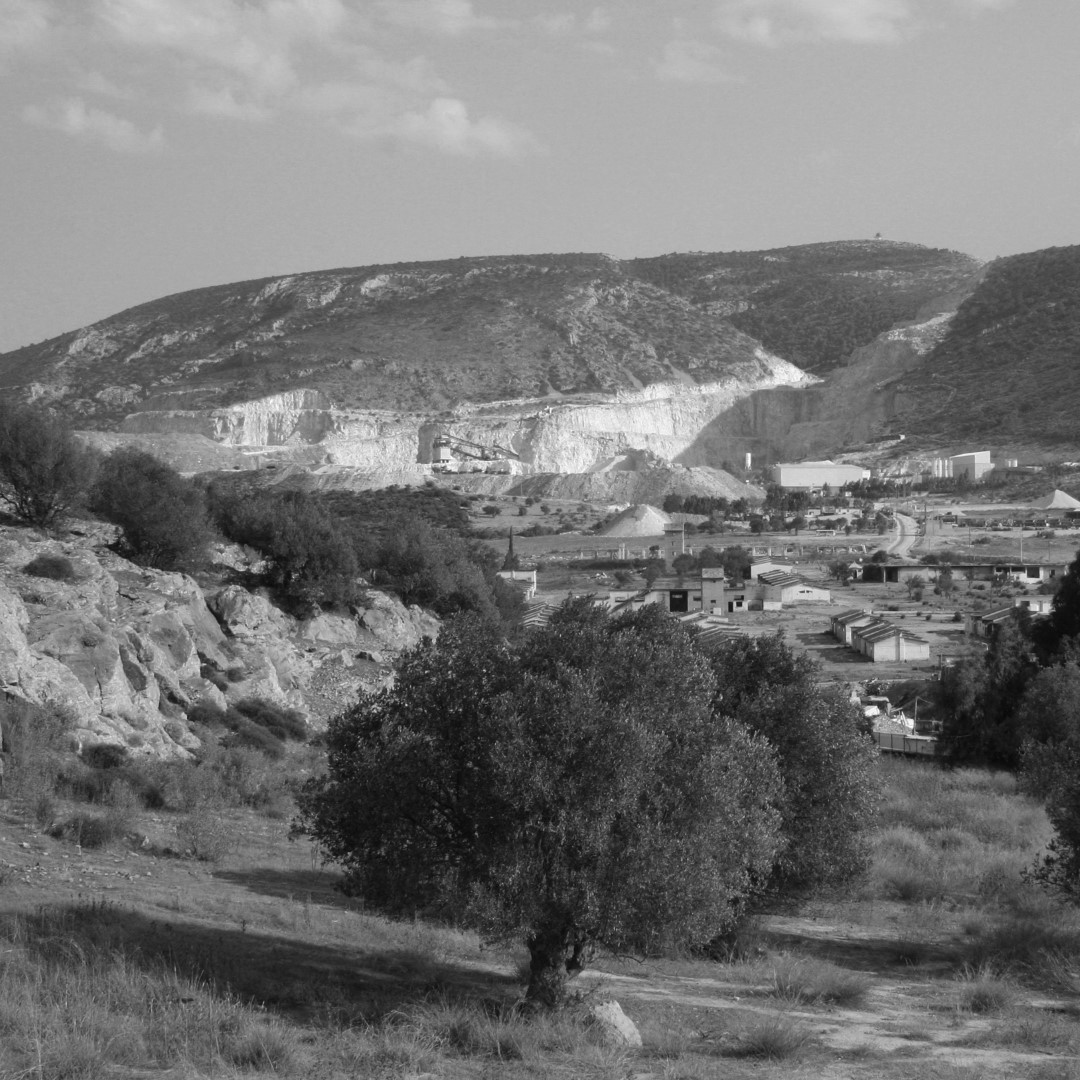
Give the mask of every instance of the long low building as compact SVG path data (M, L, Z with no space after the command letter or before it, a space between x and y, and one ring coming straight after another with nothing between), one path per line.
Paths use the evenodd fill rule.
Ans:
M815 491L827 487L835 491L848 484L870 479L870 470L854 465L836 463L830 460L784 463L773 465L770 471L773 482L785 489Z
M851 609L833 616L830 621L831 633L837 640L853 649L873 662L930 660L930 646L927 640L869 611Z
M881 620L853 629L852 634L852 647L873 662L906 661L929 660L930 650L928 641L892 623Z

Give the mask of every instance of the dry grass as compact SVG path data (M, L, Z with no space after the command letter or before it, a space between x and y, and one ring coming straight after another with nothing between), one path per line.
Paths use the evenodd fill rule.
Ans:
M769 1016L753 1019L742 1028L728 1053L732 1057L754 1058L775 1062L801 1057L815 1042L814 1034L803 1021L794 1018L786 1012L780 1012Z
M783 955L773 962L772 985L775 996L793 1004L853 1007L863 1004L870 989L871 981L864 973L843 968L824 960Z
M133 854L122 845L77 856L121 877L103 880L113 901L31 892L0 884L0 972L0 1076L55 1080L172 1069L179 1075L267 1077L399 1077L428 1073L456 1080L593 1077L604 1080L641 1072L673 1080L736 1080L839 1073L863 1080L982 1076L1080 1080L1070 1060L1080 1049L1080 919L1012 876L1046 835L1045 819L1000 776L883 761L890 794L882 812L875 867L860 891L801 906L800 918L838 926L820 939L780 939L774 916L751 922L722 962L710 958L607 959L605 992L618 997L642 1031L645 1047L638 1060L600 1046L575 1014L526 1019L513 1009L521 988L513 953L483 948L475 934L424 923L387 921L334 891L334 874L318 868L307 846L286 842L287 825L241 808L222 809L218 817L231 842L216 863ZM947 1063L931 1055L935 1023L971 1053L1029 1053L1032 1062L996 1069ZM883 1052L871 1034L833 1049L826 1031L852 1022L842 1010L856 1010L904 1038L903 1051ZM894 1016L868 1004L883 986L920 996L921 1006ZM139 816L138 831L165 841L187 818L163 811ZM38 862L61 865L72 846L40 835ZM910 902L897 900L896 874L904 866L915 882ZM1065 997L1053 1008L1032 1005L1032 989ZM848 941L845 921L859 932ZM595 976L582 987L596 993Z

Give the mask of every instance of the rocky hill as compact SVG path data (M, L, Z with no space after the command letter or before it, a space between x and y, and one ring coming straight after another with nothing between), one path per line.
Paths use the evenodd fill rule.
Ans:
M633 390L656 384L704 385L732 377L753 382L768 374L769 351L809 370L836 366L851 350L969 281L979 264L957 253L883 241L864 241L747 253L675 255L626 262L601 255L551 255L468 259L335 270L253 281L186 292L137 307L77 331L0 357L0 385L65 403L101 428L138 409L219 407L301 388L318 392L339 408L436 411L462 403Z
M326 485L374 482L412 482L431 475L438 438L456 437L453 472L591 476L656 459L694 469L730 469L750 451L756 463L861 451L873 459L881 437L905 433L908 453L970 449L970 441L1010 450L1018 438L1076 456L1076 255L1071 247L998 261L990 270L955 252L873 239L756 252L695 253L622 261L599 255L553 255L465 259L325 271L202 289L146 304L51 341L0 356L0 392L56 404L105 447L124 441L167 448L171 459L191 471L280 463L321 470ZM640 501L639 485L623 482L631 501Z
M118 557L106 545L114 530L94 523L83 523L64 539L45 539L28 529L0 527L0 693L37 703L56 702L71 711L79 743L107 742L163 757L182 756L199 744L184 716L193 704L204 703L223 709L229 703L255 698L299 709L316 724L386 679L386 662L401 650L437 633L437 618L373 589L355 613L324 614L299 622L273 606L265 596L223 583L205 589L189 576L146 569ZM42 555L69 560L70 572L58 579L33 572Z

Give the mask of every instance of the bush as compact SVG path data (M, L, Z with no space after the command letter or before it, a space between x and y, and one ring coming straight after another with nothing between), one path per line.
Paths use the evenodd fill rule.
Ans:
M218 862L235 844L231 826L222 815L223 803L210 799L193 808L175 827L177 838L182 850L200 861Z
M50 833L53 837L90 849L108 847L124 839L130 827L130 819L126 813L114 813L96 814L78 813L53 827Z
M116 768L127 763L129 756L127 749L120 745L104 743L99 743L84 748L80 756L87 765L94 769L107 769Z
M248 747L260 751L276 761L284 757L285 749L284 742L266 729L230 710L226 722L231 729L231 734L221 741L224 747Z
M204 725L210 728L217 728L225 725L226 712L210 702L200 702L189 707L186 713L186 717L189 723L196 723Z
M121 549L139 564L167 570L189 565L203 556L212 538L203 490L148 453L131 448L121 448L112 452L101 465L97 481L91 494L91 510L121 529Z
M52 791L63 766L64 753L68 748L69 734L73 726L73 717L60 706L39 706L19 700L0 701L0 726L4 746L9 752L10 773L5 779L8 791L18 797L35 797L43 791Z
M264 728L281 741L292 740L300 742L307 741L308 729L302 711L286 708L261 699L247 698L237 704L229 711ZM227 714L226 723L230 723L230 718Z
M300 604L343 604L352 602L357 597L359 568L354 547L341 522L326 510L318 499L301 492L283 494L264 493L254 497L237 497L214 488L211 498L216 519L226 538L256 549L266 561L268 580L289 599Z
M92 482L96 460L93 454L78 444L66 426L53 415L40 409L0 402L0 499L18 520L42 529L53 528L79 504Z
M23 572L30 575L53 580L70 581L76 577L75 566L69 558L56 554L42 554L37 556L23 568Z

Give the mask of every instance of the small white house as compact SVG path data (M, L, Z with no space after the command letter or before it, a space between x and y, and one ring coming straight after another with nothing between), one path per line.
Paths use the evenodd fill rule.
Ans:
M781 570L776 570L759 574L758 581L764 588L763 600L768 601L776 601L784 605L813 602L830 603L831 593L829 589L809 583L805 579Z

